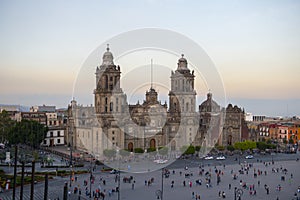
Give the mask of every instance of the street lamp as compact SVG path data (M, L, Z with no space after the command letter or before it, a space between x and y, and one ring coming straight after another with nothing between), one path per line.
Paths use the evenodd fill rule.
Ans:
M117 152L118 166L119 166L118 169L118 192L117 190L118 194L118 200L120 200L120 163L119 152L119 148L117 148L116 152Z
M162 177L161 190L161 200L163 200L163 180L164 172L164 168L162 168Z
M90 154L90 158L91 156L90 161L90 191L89 196L91 199L91 195L92 189L91 190L92 185L91 184L93 176L92 171L93 170L92 167L92 162L93 156L94 155Z

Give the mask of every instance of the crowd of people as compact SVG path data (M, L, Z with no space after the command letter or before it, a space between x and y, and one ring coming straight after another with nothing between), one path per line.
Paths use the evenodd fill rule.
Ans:
M290 185L298 183L293 181L294 175L287 170L283 163L275 165L275 162L259 162L257 163L250 163L246 162L242 163L236 167L236 165L217 165L213 166L200 164L198 168L189 169L187 166L182 169L164 169L164 183L167 188L169 184L169 188L175 190L180 187L187 188L191 191L191 199L200 200L203 195L204 188L210 189L212 188L216 188L216 197L225 199L227 193L236 195L237 200L243 195L255 196L259 195L268 195L272 192L277 192L277 196L276 199L279 200L280 192L284 189L283 186L287 178ZM131 184L131 189L135 190L137 185L143 184L147 187L157 186L159 185L158 181L156 182L154 177L149 177L148 179L144 179L144 184L141 180L137 181L134 175L123 174L119 178L120 174L115 174L113 178L112 175L105 177L105 174L100 173L96 176L92 176L85 179L82 184L78 182L76 178L71 180L74 182L73 187L69 189L69 192L80 195L83 195L81 190L84 188L84 195L93 197L95 199L108 199L119 192L119 180L123 180L122 184ZM267 178L273 176L278 177L276 186L270 185L265 181ZM223 177L226 175L232 178L230 182L227 181L223 183ZM293 197L298 200L299 199L298 195L300 192L300 185ZM242 190L242 193L238 193L237 189ZM110 186L106 186L108 182L110 182ZM224 190L224 184L228 185ZM219 191L218 187L223 189ZM98 188L94 186L98 184ZM264 188L265 193L262 192ZM263 185L262 189L259 188Z

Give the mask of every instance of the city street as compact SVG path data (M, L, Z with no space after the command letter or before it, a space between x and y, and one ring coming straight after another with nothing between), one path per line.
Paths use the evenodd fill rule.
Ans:
M192 199L192 192L201 195L201 199L217 199L219 191L224 191L226 195L226 199L234 199L234 187L241 188L240 179L247 184L254 184L257 192L256 196L250 195L248 190L242 188L243 194L240 199L277 199L292 199L300 183L300 173L296 172L299 169L300 163L295 160L299 158L299 154L280 154L275 156L257 156L253 159L246 160L244 158L239 161L243 166L248 161L253 162L253 167L249 170L249 174L239 174L240 166L233 156L223 161L196 159L179 160L169 166L170 176L163 179L163 198L176 200L187 199ZM141 197L145 200L157 199L156 192L161 189L162 181L162 171L158 170L150 173L121 173L120 195L120 199L140 199ZM118 186L118 182L116 182L115 174L111 174L108 172L101 172L102 166L98 166L93 172L95 179L94 184L92 184L92 191L98 188L106 194L105 199L109 199L114 200L118 199L118 195L115 191L109 196L110 191ZM80 199L89 199L85 193L86 189L89 193L90 179L90 173L87 174L77 175L77 181L73 180L69 196L69 199L79 199L79 195L73 193L75 185L81 189ZM54 177L54 179L49 181L48 199L63 198L63 187L65 182L70 183L70 177ZM203 170L212 172L211 181L212 187L207 188L205 184L205 175L199 176L199 165L204 165ZM43 199L44 183L40 182L35 185L34 199ZM0 194L1 198L7 200L12 198L12 189ZM219 186L216 180L215 167L223 172ZM26 185L24 191L24 200L30 199L30 185ZM254 168L263 172L266 171L267 175L263 174L254 179L253 172ZM133 187L133 181L130 183L123 183L124 176L128 178L132 176L135 182ZM282 172L272 172L272 169L287 169L287 175ZM268 196L264 187L266 183L270 189L270 193ZM145 186L145 181L153 179L153 184ZM195 181L201 179L203 185L196 185ZM281 187L281 191L275 191L279 183ZM18 186L17 191L17 199L19 199L19 192L20 188ZM236 173L238 177L235 181L232 177ZM283 174L285 177L285 181L280 181ZM174 181L174 188L171 187L171 181ZM185 178L185 174L191 174L193 175ZM87 180L87 186L84 186L84 180ZM192 181L192 188L187 184ZM186 187L183 186L184 179L186 182ZM268 166L264 165L264 162L268 162ZM275 162L272 165L272 157ZM290 179L292 173L294 178ZM183 169L187 166L188 170ZM260 186L257 185L260 180ZM231 183L231 189L228 188ZM105 180L105 185L102 181ZM173 168L175 173L173 175ZM89 165L85 168L88 169ZM257 158L259 161L257 164ZM182 173L180 176L180 170Z

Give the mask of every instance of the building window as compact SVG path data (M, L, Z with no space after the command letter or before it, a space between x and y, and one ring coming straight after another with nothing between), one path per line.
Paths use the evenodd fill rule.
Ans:
M115 132L113 130L112 132L113 136Z
M60 131L57 131L57 136L60 137Z
M57 139L57 143L60 144L61 143L60 139Z
M53 132L51 131L50 133L50 137L53 137Z
M112 137L113 142L115 139L115 137Z
M113 109L113 102L111 102L110 105L110 110L112 113Z
M44 140L44 144L46 145L47 144L47 140Z

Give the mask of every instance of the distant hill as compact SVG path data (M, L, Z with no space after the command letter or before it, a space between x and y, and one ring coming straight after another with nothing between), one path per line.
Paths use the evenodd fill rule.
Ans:
M30 108L29 106L17 105L1 104L0 105L0 110L5 110L10 111L17 110L15 111L27 112L31 109Z

